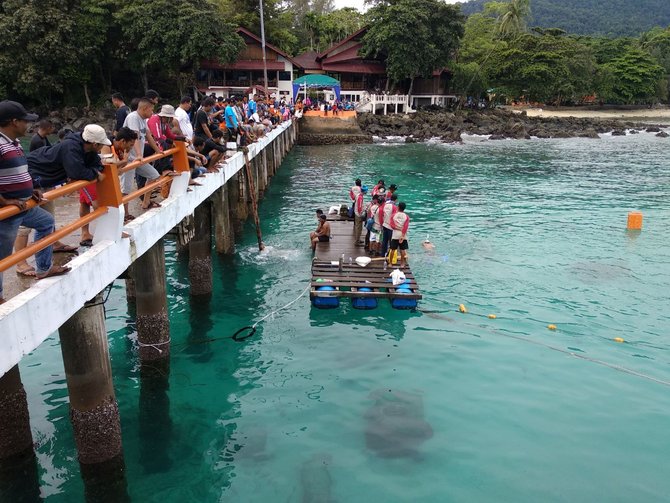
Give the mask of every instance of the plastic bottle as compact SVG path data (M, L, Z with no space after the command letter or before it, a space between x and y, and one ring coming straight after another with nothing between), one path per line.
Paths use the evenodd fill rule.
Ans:
M387 262L388 261L384 260L383 265L383 270L386 271L388 266Z
M349 258L349 265L353 265L353 260L351 256Z

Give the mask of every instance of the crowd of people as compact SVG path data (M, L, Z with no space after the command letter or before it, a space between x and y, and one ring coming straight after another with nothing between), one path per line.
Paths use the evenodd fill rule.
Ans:
M303 99L298 99L295 105L295 109L302 112L307 111L319 111L327 115L331 113L336 116L341 111L354 111L357 103L346 100L333 99L331 100L317 99L312 100L308 95Z
M52 144L54 125L48 118L37 122L27 155L19 142L40 117L26 111L22 104L7 100L0 102L0 207L15 206L21 211L16 215L0 220L0 260L25 248L34 229L36 241L55 231L55 203L44 199L43 194L68 182L83 180L92 182L79 193L80 217L97 208L96 182L104 180L103 163L115 163L119 169L136 160L138 165L120 176L121 193L126 195L132 192L134 184L139 188L162 177L175 176L170 156L151 162L142 162L147 157L171 147L176 139L186 140L192 185L200 185L195 179L223 168L227 149L247 145L256 141L295 113L297 108L281 100L256 96L230 97L207 96L196 104L190 96L183 96L177 107L161 102L159 94L150 89L143 97L133 99L128 106L122 95L116 92L110 99L116 110L114 125L110 135L101 125L89 124L81 131L63 129L57 132L58 142ZM64 265L52 265L53 252L76 253L79 247L57 241L35 255L35 267L24 260L16 265L17 274L38 279L67 273L71 269ZM141 205L143 209L159 208L161 204L153 199L160 192L166 198L168 194L167 182L160 191L150 191L142 196ZM80 247L91 246L94 238L87 224L82 229ZM125 222L135 219L125 203ZM28 209L26 202L32 199L40 205ZM2 273L0 273L0 303L3 303Z
M354 246L363 246L371 257L386 257L390 261L390 255L399 253L400 257L399 261L401 268L407 264L407 251L409 247L407 235L409 230L410 218L405 211L406 207L406 202L398 202L397 188L396 184L390 184L388 190L383 179L378 180L370 192L371 199L366 202L366 196L369 191L367 186L363 185L361 179L356 179L354 184L349 191L349 197L352 202L351 207L344 207L344 214L354 218ZM329 242L332 236L330 226L325 213L320 209L316 209L317 227L310 235L311 248L315 252L317 243L322 242ZM338 213L341 208L334 206L329 209L329 213ZM366 234L362 241L363 228L367 229Z

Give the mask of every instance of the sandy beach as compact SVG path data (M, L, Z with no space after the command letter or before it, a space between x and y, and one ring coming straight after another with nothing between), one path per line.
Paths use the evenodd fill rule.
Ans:
M529 117L565 117L588 118L596 118L614 120L621 119L619 120L646 122L664 124L670 124L670 108L666 107L632 109L628 110L614 109L591 109L575 107L575 108L566 107L556 108L536 108L532 107L520 108L515 107L510 110L520 113L525 110Z

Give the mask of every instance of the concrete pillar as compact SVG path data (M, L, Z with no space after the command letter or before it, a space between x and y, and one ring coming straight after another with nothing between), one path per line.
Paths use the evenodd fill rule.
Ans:
M128 267L123 276L125 276L126 296L128 304L134 304L136 300L136 289L132 266Z
M70 416L81 464L96 464L111 460L122 453L121 435L118 405L114 393L111 368L102 302L102 295L98 294L60 327L59 333L70 402Z
M267 167L268 175L269 177L274 176L275 173L274 168L274 154L272 146L272 144L269 144L264 151L266 153L267 161Z
M237 203L237 215L239 219L243 222L247 220L249 213L248 203L251 199L249 192L247 177L246 173L244 169L238 172L238 183L239 197Z
M17 501L36 502L40 501L39 479L36 459L33 449L33 441L30 426L26 393L23 386L18 365L16 365L0 378L0 501Z
M11 457L28 449L32 449L32 438L26 394L22 383L18 365L14 365L5 375L0 378L0 460Z
M262 188L262 192L261 196L264 196L265 193L269 184L269 179L270 177L268 173L268 157L266 149L263 149L261 156L261 174L259 182Z
M136 290L136 307L137 311L136 320L139 344L139 355L141 361L151 361L169 358L170 350L170 327L167 308L167 298L164 241L160 239L134 263L134 271Z
M229 184L224 184L221 188L216 191L211 197L213 208L214 231L215 241L215 248L218 254L234 254L234 237L231 216L231 212L229 206Z
M238 213L238 202L240 198L239 181L239 174L235 174L225 184L227 188L228 202L231 224L235 236L240 236L243 229L243 224Z
M146 361L140 366L139 422L139 434L142 440L139 444L139 461L145 473L168 473L174 464L171 455L172 427L173 423L170 414L169 379L169 358L163 359L150 362Z
M195 234L189 244L189 263L188 268L191 287L191 295L196 296L211 294L213 285L212 270L211 243L211 206L209 202L205 201L197 207L194 214L195 222Z

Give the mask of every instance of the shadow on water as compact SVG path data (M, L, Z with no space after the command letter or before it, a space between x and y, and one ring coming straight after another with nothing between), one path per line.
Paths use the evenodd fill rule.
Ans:
M41 501L40 494L37 460L32 445L29 448L8 458L3 459L0 463L0 501L4 502L23 503L36 503Z
M139 422L139 448L140 452L139 461L147 473L166 473L173 467L173 462L170 456L173 427L173 423L170 413L169 381L170 367L170 357L142 363L140 369Z
M126 473L125 463L122 451L119 455L105 462L92 465L80 464L81 473L84 484L85 499L87 503L130 503L131 500L127 490Z

